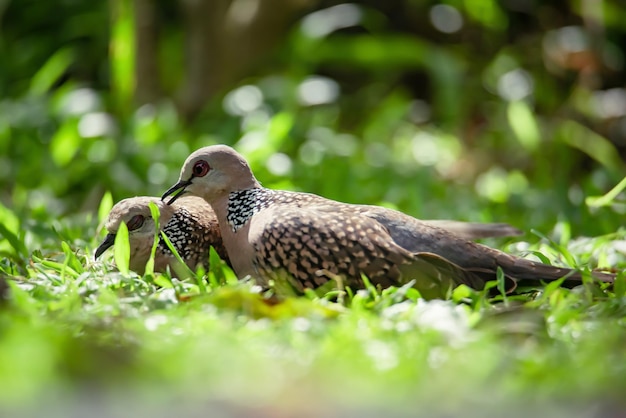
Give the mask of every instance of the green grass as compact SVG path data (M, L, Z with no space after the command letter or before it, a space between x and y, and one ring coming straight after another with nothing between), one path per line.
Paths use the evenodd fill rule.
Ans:
M622 277L613 288L590 284L571 290L549 285L521 295L490 298L485 293L459 287L448 301L423 302L411 288L377 290L372 288L342 295L340 304L312 293L271 304L251 283L235 281L228 268L214 262L210 272L197 280L179 281L163 274L140 276L115 270L110 262L119 254L106 254L103 262L93 263L91 254L98 241L93 220L61 221L55 234L67 238L48 245L34 226L22 226L21 232L3 242L7 257L0 266L10 290L0 306L0 412L18 414L56 413L60 416L88 406L102 414L133 410L139 417L211 409L216 415L265 411L271 416L286 414L317 416L442 415L497 416L499 411L517 412L533 408L556 417L622 408L626 374L625 284ZM599 254L624 267L624 257L618 246L626 237L622 230L609 236L557 244L543 239L517 246L552 263L598 264ZM6 221L3 234L12 227Z
M617 0L602 1L603 13L574 1L541 5L541 13L530 13L504 2L448 2L464 15L464 28L457 34L436 33L429 19L431 2L371 2L359 7L362 23L318 37L306 36L300 17L266 57L208 100L197 119L187 121L177 104L187 79L185 39L193 31L180 11L163 3L158 5L159 34L157 102L135 108L136 32L131 1L82 2L10 2L2 11L0 91L0 387L0 416L135 416L387 417L620 416L626 409L626 283L622 276L612 288L588 284L572 290L550 284L519 295L495 296L459 287L447 301L423 302L408 288L290 297L278 304L268 303L251 283L241 283L211 255L212 269L182 282L147 268L144 278L127 271L128 248L122 239L96 263L92 254L102 236L99 225L115 201L135 195L159 195L176 179L182 163L192 150L214 143L232 144L248 158L258 179L267 187L311 192L344 202L385 205L418 217L509 223L528 232L517 240L487 240L489 245L549 263L582 268L626 268L625 175L622 114L597 98L622 96L624 73L624 9ZM337 98L315 105L297 99L304 83L321 75L338 88ZM500 85L513 74L525 74L532 83L527 98L503 96ZM257 105L233 111L233 96L259 96ZM580 39L586 48L567 58L563 39Z

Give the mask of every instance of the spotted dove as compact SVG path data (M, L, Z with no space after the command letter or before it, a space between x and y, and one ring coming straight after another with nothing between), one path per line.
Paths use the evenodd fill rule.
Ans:
M508 290L513 290L519 280L554 280L564 277L569 281L582 282L581 273L570 269L550 266L514 256L468 240L431 223L419 220L397 211L376 206L348 204L327 199L313 194L274 190L262 187L253 174L246 160L232 148L224 145L216 145L199 149L190 155L184 163L178 182L163 194L162 199L174 194L167 204L173 204L183 192L201 197L211 205L217 216L224 244L237 277L253 276L262 287L285 280L295 291L322 286L331 279L353 288L363 288L363 274L375 285L383 287L403 284L415 279L415 286L425 298L444 297L455 285L464 284L476 289L482 289L487 281L496 279L498 269L502 269ZM610 282L615 278L609 273L593 272L594 279Z
M117 203L111 210L105 223L108 234L95 252L96 259L107 249L114 245L116 234L121 222L125 222L129 231L130 255L130 269L142 275L154 242L155 224L152 218L149 203L154 202L160 210L159 225L188 267L194 270L200 265L208 268L209 249L212 245L220 257L228 262L227 254L222 242L216 216L209 205L202 199L192 196L185 196L172 205L166 205L159 198L142 196L125 199ZM161 238L155 252L155 271L164 272L168 266L174 274L178 261Z

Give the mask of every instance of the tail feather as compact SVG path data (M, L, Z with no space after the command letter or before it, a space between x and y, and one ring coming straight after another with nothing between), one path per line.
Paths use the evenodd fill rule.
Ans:
M404 281L416 280L415 286L425 298L429 299L446 296L451 289L462 284L481 291L487 282L496 280L498 267L503 270L505 282L505 291L509 293L515 290L520 282L538 283L542 281L552 281L564 278L565 286L575 286L582 283L583 277L580 272L569 268L551 266L502 253L495 258L495 268L475 267L462 267L437 254L425 252L414 253L411 263L398 266ZM615 275L603 272L594 271L590 273L594 279L603 282L614 283Z
M496 275L494 271L483 269L470 269L461 267L455 264L443 257L433 253L415 253L411 263L399 266L399 269L405 282L411 280L416 280L415 287L419 290L422 296L427 299L445 297L451 289L461 284L464 284L471 288L479 290L483 289L487 281L496 280ZM507 292L513 291L516 286L516 282L510 277L505 275L505 288Z
M501 255L496 258L496 263L501 266L505 273L518 280L547 280L545 281L557 280L565 277L565 281L581 283L583 279L582 275L579 271L569 268L552 266L502 253ZM614 274L596 271L592 271L590 276L599 281L613 283L615 278Z
M450 220L424 220L423 222L429 225L437 227L448 231L464 239L471 240L494 237L506 237L522 235L522 231L506 223L482 223L466 222Z

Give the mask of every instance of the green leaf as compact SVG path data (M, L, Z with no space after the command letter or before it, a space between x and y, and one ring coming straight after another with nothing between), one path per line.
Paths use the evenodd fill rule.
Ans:
M505 306L508 306L508 299L506 282L506 278L504 272L500 266L498 266L497 269L497 288L499 292L503 299Z
M227 283L227 279L224 268L223 263L221 259L213 247L211 246L209 250L209 265L208 280L212 287L218 287Z
M529 251L529 254L531 254L539 258L542 263L544 264L551 265L550 259L547 257L542 253L538 251Z
M619 183L603 196L586 197L585 203L590 207L595 208L604 206L608 206L615 202L615 200L626 188L626 177L624 177Z
M567 120L560 125L559 134L562 141L573 147L578 149L601 164L614 173L618 173L622 175L626 169L626 166L617 149L609 140L583 125L572 120Z
M10 246L14 251L15 255L21 255L27 257L27 251L23 243L20 238L7 228L4 224L0 223L0 237L4 238L8 242Z
M618 274L614 282L614 285L613 290L616 298L623 298L626 294L626 273L621 273L623 274Z
M175 248L165 233L162 230L160 233L161 237L164 241L179 263L173 266L176 271L175 271L179 277L196 277L195 273L191 270L180 256Z
M52 159L57 166L62 167L67 166L79 150L81 143L81 139L77 131L75 120L69 119L62 124L53 137L50 144L50 152Z
M73 51L68 48L62 48L52 55L48 60L34 75L31 80L30 90L33 95L42 95L49 91L50 89L67 70L73 60Z
M461 284L453 289L451 299L457 303L470 298L477 292L464 284Z
M364 284L365 289L367 289L373 297L374 301L378 302L380 300L380 296L381 296L376 287L376 286L373 285L369 279L365 274L361 274L361 278Z
M165 275L159 274L154 277L154 283L164 288L174 288L174 286L170 277Z
M500 31L504 31L508 26L508 14L503 11L496 0L466 0L465 2L461 2L470 18L478 22L489 29Z
M269 141L274 142L274 149L281 149L282 145L288 138L289 133L293 126L294 122L294 117L292 113L282 112L275 115L271 120L269 131Z
M111 90L117 105L122 109L128 109L132 104L132 99L135 87L135 82L134 78L135 70L135 25L133 1L128 0L114 0L111 2L112 18L111 33L109 46L111 70Z
M156 251L159 241L159 233L155 232L150 256L147 262L145 267L145 271L144 275L154 277L154 264ZM149 206L152 218L154 222L154 230L159 232L160 228L159 227L160 211L156 204L150 201Z
M14 255L20 256L26 258L28 257L28 251L23 240L20 236L21 225L19 220L15 213L0 203L0 236L6 240L6 244L0 241L0 251L5 251L14 253Z
M52 260L42 259L36 256L31 257L35 263L38 263L45 268L50 269L61 275L69 275L72 279L76 279L80 274L65 263L60 263ZM37 270L44 272L41 268ZM64 280L60 280L61 283Z
M70 247L69 244L64 241L61 242L63 251L65 255L65 259L64 264L71 268L78 273L84 273L84 268L81 262L79 261L74 252Z
M220 257L212 245L209 250L209 276L213 275L218 285L231 284L235 284L239 282L239 280L236 275L233 271Z
M538 125L534 115L528 104L522 101L513 101L508 105L507 113L508 121L513 131L519 142L527 151L532 152L536 151L540 144L541 137Z
M113 206L113 200L112 195L110 191L106 191L101 200L98 210L98 221L101 225L106 219Z
M20 310L23 314L27 314L31 317L37 317L41 315L40 310L41 301L36 297L34 297L26 291L21 288L14 280L7 280L7 284L10 290L12 304Z
M397 68L417 68L429 64L429 60L436 49L431 45L415 37L396 35L387 35L376 37L365 35L357 35L349 37L334 37L331 42L323 42L311 46L316 50L306 50L302 51L307 55L300 58L317 63L326 62L337 64L357 65L372 70L384 70L388 71Z
M117 267L121 274L126 276L129 275L130 249L129 238L129 234L128 229L125 222L121 222L119 226L118 230L116 234L114 246L114 259Z

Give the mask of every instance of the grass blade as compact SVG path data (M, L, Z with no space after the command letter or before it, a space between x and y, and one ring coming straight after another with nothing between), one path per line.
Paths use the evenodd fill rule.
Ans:
M118 230L116 234L114 246L114 259L118 269L122 275L129 276L130 249L128 228L124 222L121 222L119 226Z
M195 277L195 273L191 270L180 256L176 249L171 242L165 233L162 230L160 233L161 237L170 251L172 252L174 256L177 260L181 271L175 271L179 276L188 277Z
M155 232L151 252L151 253L145 267L145 276L154 277L154 273L155 257L156 251L159 241L159 234ZM160 216L160 212L158 208L154 202L150 202L149 206L152 218L155 224L155 231L160 231L159 224Z
M99 224L103 223L107 217L113 206L113 200L112 195L109 190L103 196L100 203L98 210L98 220Z

